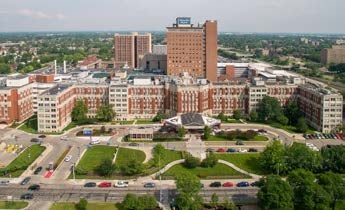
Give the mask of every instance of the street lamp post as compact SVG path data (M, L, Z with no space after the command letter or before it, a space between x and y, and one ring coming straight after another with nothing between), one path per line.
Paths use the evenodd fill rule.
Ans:
M75 182L75 163L73 163L72 166L73 178Z

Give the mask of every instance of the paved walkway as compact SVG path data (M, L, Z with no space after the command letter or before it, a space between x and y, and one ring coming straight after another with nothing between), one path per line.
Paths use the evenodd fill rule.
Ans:
M206 158L206 151L205 153L206 147L204 141L202 141L200 137L196 135L190 134L190 138L189 139L186 143L186 151L190 153L191 155L195 157L200 158L200 160L202 160Z
M261 178L261 176L254 174L248 172L240 168L229 162L222 160L218 160L218 162L226 165L230 167L231 167L237 171L250 176L254 179L258 179L257 180Z

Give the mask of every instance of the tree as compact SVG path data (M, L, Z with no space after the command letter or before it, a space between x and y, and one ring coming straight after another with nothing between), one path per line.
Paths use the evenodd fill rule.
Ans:
M233 210L237 209L236 205L226 197L224 197L223 203L222 205L225 210Z
M233 111L233 118L237 120L241 119L243 116L242 112L239 110L237 109Z
M99 174L102 176L110 177L113 173L115 169L115 168L114 164L113 164L111 159L104 159L99 166L98 169Z
M136 195L135 194L127 193L125 197L121 204L122 209L127 210L132 210L137 208L138 199Z
M165 151L166 151L164 147L160 144L157 144L153 149L153 159L156 166L159 166L161 160L165 159Z
M345 146L343 145L333 145L331 146L323 147L321 150L322 161L323 169L326 170L330 170L337 173L345 173Z
M284 158L285 153L285 149L283 145L278 141L274 141L268 145L260 155L260 165L262 168L266 173L270 173L285 174L287 171L287 167Z
M193 155L187 155L183 164L185 167L190 169L195 168L200 165L200 159L192 156Z
M11 69L9 65L4 63L0 63L0 74L9 74L11 71Z
M204 167L208 168L209 167L213 167L218 163L218 159L216 155L212 153L211 153L202 161L201 166Z
M157 202L154 196L152 195L141 195L143 196L139 196L137 200L137 208L135 209L140 210L148 210L155 209L157 206Z
M125 175L133 175L142 173L144 169L144 165L136 159L130 159L126 164L121 167L121 172Z
M218 120L219 118L222 122L226 122L228 117L223 114L225 113L221 112L220 112L217 117Z
M330 196L320 185L315 182L316 179L314 174L309 171L302 169L298 169L289 173L287 181L291 186L293 190L294 196L294 203L295 209L307 210L312 209L328 209L331 202Z
M156 115L152 120L154 122L159 122L164 119L167 119L167 115L164 113L159 111Z
M295 126L297 123L300 117L302 117L302 113L298 107L297 101L295 100L291 100L293 101L289 101L284 110L284 114L288 119L289 125L291 125Z
M211 128L207 126L205 126L204 129L204 139L206 140L210 137L211 133Z
M298 118L296 126L297 131L300 132L304 133L308 130L308 126L304 117L299 117L301 118Z
M116 115L116 114L113 109L113 105L101 105L98 109L96 114L98 119L101 121L108 122L112 121L113 119Z
M292 170L300 168L311 171L316 172L317 172L321 169L322 163L322 158L319 152L315 151L312 150L305 145L303 144L298 143L294 143L291 147L287 148L286 155L286 161L288 169L288 170Z
M78 100L75 107L73 108L72 113L72 120L79 124L84 123L87 119L87 115L88 109L86 105L83 100Z
M283 114L279 114L276 118L276 119L279 123L283 125L287 125L289 121L289 119L285 116Z
M182 126L183 127L179 127L178 130L178 136L182 138L183 137L185 136L186 132L185 128Z
M84 198L80 198L79 202L75 205L76 209L79 210L86 210L87 204L88 206L88 201Z
M258 115L257 111L253 109L253 111L252 109L250 113L249 117L250 115L250 120L253 121L257 121L258 119Z
M275 210L288 210L293 209L293 192L291 186L286 182L276 175L270 175L265 178L261 180L262 184L258 193L258 197L260 200L260 204L263 209Z
M178 196L175 201L176 206L180 209L183 210L197 210L201 209L203 201L201 195L200 197L199 192L201 189L200 180L195 176L189 173L182 173L178 175L177 176L175 182L178 194Z
M318 183L322 186L324 190L330 194L331 200L331 208L334 210L336 205L337 201L341 200L345 200L345 182L344 180L340 174L336 174L332 172L325 172L327 173L320 174L318 178Z
M217 194L215 193L213 193L211 197L211 202L210 203L213 208L216 208L218 206L219 198Z
M258 116L259 120L263 122L268 121L277 120L277 116L281 115L282 114L282 110L280 104L277 99L269 96L264 96L264 97L259 103L258 110L257 108Z

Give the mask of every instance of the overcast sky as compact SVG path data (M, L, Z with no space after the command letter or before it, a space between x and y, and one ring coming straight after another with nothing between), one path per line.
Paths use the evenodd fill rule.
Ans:
M192 17L192 23L202 22L208 19L218 20L218 30L224 32L279 32L302 33L345 33L345 0L0 0L0 32L25 31L82 31L91 30L103 31L142 30L146 31L155 30L163 31L174 22L177 16L185 16Z

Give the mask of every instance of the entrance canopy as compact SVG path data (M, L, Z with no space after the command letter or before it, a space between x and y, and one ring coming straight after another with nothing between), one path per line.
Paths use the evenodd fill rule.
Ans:
M165 124L175 127L184 127L187 129L203 129L205 126L212 127L220 126L221 122L220 120L202 115L198 113L187 113L185 114L179 115L165 120Z

